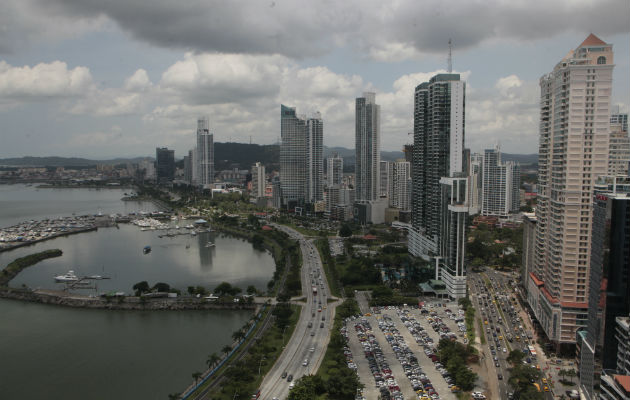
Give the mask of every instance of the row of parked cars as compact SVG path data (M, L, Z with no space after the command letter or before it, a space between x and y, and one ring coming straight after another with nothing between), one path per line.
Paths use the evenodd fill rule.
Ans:
M379 327L383 332L385 336L401 365L413 388L417 395L418 399L423 400L438 400L440 397L427 375L423 371L418 362L417 358L407 344L389 315L383 313L383 318L379 323Z

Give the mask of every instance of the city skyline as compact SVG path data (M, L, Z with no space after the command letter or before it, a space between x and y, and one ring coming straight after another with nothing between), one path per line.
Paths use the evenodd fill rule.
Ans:
M279 103L292 104L307 113L320 110L328 122L324 141L330 146L353 147L353 99L365 91L375 91L382 107L383 151L399 150L410 140L413 87L445 69L448 39L453 38L453 68L469 82L468 109L468 143L472 151L480 151L498 140L506 153L533 153L537 152L538 78L554 66L557 54L574 46L591 31L617 49L612 103L627 111L630 97L630 45L624 1L608 1L575 5L545 4L544 16L537 12L543 3L512 5L488 3L476 8L465 3L447 9L437 3L418 5L413 2L357 9L352 4L296 5L256 4L215 7L201 5L178 9L165 4L135 4L139 12L127 13L128 3L68 5L68 1L54 0L42 8L37 0L3 4L6 33L0 40L0 130L0 157L61 155L99 158L149 155L154 146L172 147L179 159L195 144L188 135L198 115L209 115L215 133L225 141L274 144L280 131L276 108ZM178 28L167 33L155 29L148 16L161 16L163 23ZM313 24L299 8L329 16L331 20ZM541 22L531 27L517 22L534 13ZM487 28L479 28L478 18L484 18ZM236 32L233 26L248 26ZM255 17L260 23L248 24Z

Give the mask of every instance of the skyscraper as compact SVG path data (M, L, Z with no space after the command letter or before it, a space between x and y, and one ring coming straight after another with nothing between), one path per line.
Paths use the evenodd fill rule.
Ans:
M252 177L252 196L256 198L260 198L265 196L266 182L265 167L261 162L256 162L252 167L251 171Z
M611 114L610 123L613 124L617 124L621 125L621 130L627 132L628 132L628 113L622 113L620 112L620 108L617 104L617 106L612 107Z
M599 191L595 189L591 246L591 260L589 278L588 316L586 334L578 335L578 343L580 339L580 384L587 397L595 399L593 388L596 377L601 369L615 369L617 365L616 354L619 347L615 332L617 318L627 316L630 312L630 198L623 192ZM627 189L620 185L621 190Z
M335 154L327 159L327 186L337 185L341 185L343 176L343 158Z
M174 178L175 167L174 154L174 150L170 150L165 147L163 148L156 148L156 178L158 183L161 184L172 182Z
M395 162L389 163L389 175L387 180L389 184L388 194L389 198L389 206L393 208L397 208L405 211L410 209L409 199L410 199L409 191L410 187L410 163L401 159Z
M375 103L375 93L365 92L362 97L356 98L355 117L355 149L356 153L355 170L355 201L362 202L377 200L380 196L380 106Z
M627 130L623 131L623 124L619 122L613 123L611 122L610 128L609 149L609 159L607 175L613 176L618 175L627 175L629 171L630 157L630 139Z
M606 174L608 163L610 117L610 98L612 90L613 57L612 46L591 34L574 50L569 52L555 67L551 73L545 75L540 79L541 97L538 185L537 218L534 269L530 274L528 285L528 301L548 338L559 347L563 345L574 345L576 341L576 329L586 324L587 310L593 202L592 195L593 186L597 177Z
M320 112L317 112L311 117L307 119L307 135L306 142L308 154L307 159L307 203L314 203L323 200L323 123Z
M388 161L381 161L380 164L380 179L379 177L380 183L379 196L383 198L390 196L391 182L390 182L392 163Z
M205 188L209 188L214 182L214 150L213 135L209 130L209 120L206 116L198 119L197 124L197 138L196 159L198 175L197 176L197 184Z
M296 114L295 108L281 105L281 133L280 162L280 178L282 198L282 205L292 208L307 203L312 203L323 200L323 122L320 114L316 113L313 117L307 119Z
M510 213L519 211L520 202L520 167L516 164L512 162L502 163L501 156L498 146L494 149L486 149L484 153L482 173L482 204L481 211L482 215L506 216Z
M416 87L414 97L414 137L412 175L413 198L412 203L412 229L409 235L409 250L411 254L434 262L436 266L436 278L444 280L450 297L460 297L465 294L465 271L464 264L465 218L468 212L468 182L467 169L464 165L465 84L460 78L459 74L439 74Z

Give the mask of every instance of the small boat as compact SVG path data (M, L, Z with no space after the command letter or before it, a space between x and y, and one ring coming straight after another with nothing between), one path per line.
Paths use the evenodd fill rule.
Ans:
M58 282L62 283L67 282L75 282L79 280L79 279L75 274L73 270L69 270L66 274L57 276L55 277L55 281Z
M204 246L207 247L214 247L215 245L215 244L211 242L206 242L208 243Z
M196 236L197 234L197 232L193 230L193 231L190 232L191 236Z
M150 252L151 252L151 246L148 246L148 245L143 248L143 253L146 254Z

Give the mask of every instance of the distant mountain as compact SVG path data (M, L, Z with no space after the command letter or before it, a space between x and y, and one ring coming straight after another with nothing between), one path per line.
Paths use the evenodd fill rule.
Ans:
M270 145L264 145L241 143L232 143L234 142L222 143L216 142L214 151L215 161L215 170L217 171L235 168L244 169L250 169L253 164L257 162L263 163L268 171L275 170L279 170L279 158L280 148L278 144Z
M502 161L512 161L517 162L524 165L529 164L538 164L538 154L517 154L501 153Z
M98 164L103 164L112 165L128 163L137 163L147 158L144 157L128 158L119 158L108 160L95 160L73 157L58 157L54 156L44 157L37 157L25 156L27 157L15 158L10 158L0 159L0 165L13 166L20 166L24 167L28 166L37 167L42 167L46 166L51 167L79 167L94 166Z
M344 159L344 166L354 166L356 154L354 149L349 149L342 147L328 147L324 146L324 150L323 153L325 158L329 157L336 153ZM401 151L381 151L381 159L384 161L395 161L398 159L404 158L404 153Z

